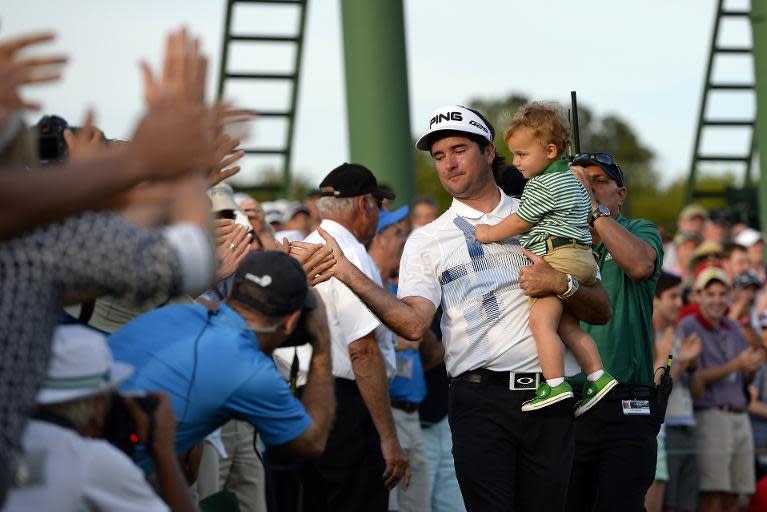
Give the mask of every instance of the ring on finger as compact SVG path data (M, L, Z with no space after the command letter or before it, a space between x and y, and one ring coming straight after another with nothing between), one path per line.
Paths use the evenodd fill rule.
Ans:
M235 250L237 246L236 244L232 243L231 244L230 242L229 247L232 251L236 251Z

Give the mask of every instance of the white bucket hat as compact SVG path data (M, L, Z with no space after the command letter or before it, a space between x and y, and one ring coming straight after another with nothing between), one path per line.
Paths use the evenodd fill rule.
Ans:
M81 325L64 325L57 327L54 331L49 369L45 380L37 396L37 404L51 404L65 402L98 394L111 390L126 380L133 374L134 368L130 365L114 361L104 336L98 332Z
M444 131L451 131L462 132L477 135L486 139L489 143L493 141L495 133L491 125L477 111L458 105L448 105L436 109L429 118L429 125L428 130L424 135L420 137L416 144L417 149L423 151L430 151L432 142L436 133Z

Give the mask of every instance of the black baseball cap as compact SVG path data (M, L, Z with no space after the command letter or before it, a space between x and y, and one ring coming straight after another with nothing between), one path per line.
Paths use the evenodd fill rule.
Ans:
M371 171L363 165L351 163L344 163L331 171L323 180L320 184L320 192L323 197L335 197L339 198L360 196L367 194L371 194L377 198L393 200L396 196L392 191L379 187L377 180Z
M235 272L231 298L270 316L278 316L287 314L300 309L313 309L317 306L313 295L309 292L306 275L302 267L293 257L278 251L258 251L249 253Z
M574 157L572 164L580 166L591 165L596 165L602 169L604 173L608 175L620 187L624 187L624 173L613 156L606 153L580 153Z

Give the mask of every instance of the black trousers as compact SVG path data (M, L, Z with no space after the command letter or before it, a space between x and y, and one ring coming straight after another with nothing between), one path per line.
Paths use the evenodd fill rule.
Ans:
M623 414L622 400L633 396L619 387L575 421L575 456L569 490L567 508L568 512L639 512L644 511L644 497L654 478L656 466L657 444L656 438L660 427L659 415L654 398L650 399L652 415L646 416ZM649 399L646 395L637 399Z
M466 507L469 512L531 511L540 512L564 510L574 450L574 435L573 400L569 399L534 412L522 412L520 408L523 402L534 397L534 391L512 391L500 385L452 380L450 388L448 419L452 430L454 459L457 477Z
M307 460L302 471L303 497L303 511L308 512L330 512L387 511L389 492L384 485L382 477L386 466L381 451L379 437L366 406L354 381L336 378L335 391L337 405L335 421L324 454L317 459Z

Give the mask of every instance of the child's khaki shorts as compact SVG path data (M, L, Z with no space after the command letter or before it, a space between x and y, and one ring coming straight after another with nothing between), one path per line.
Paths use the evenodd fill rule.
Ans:
M590 247L585 245L573 243L569 245L561 246L548 252L542 256L544 260L557 270L570 274L576 278L580 284L587 285L595 284L597 271L597 264ZM530 307L535 302L536 298L532 297L529 300Z

